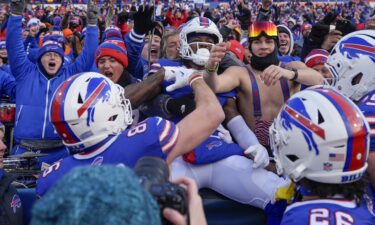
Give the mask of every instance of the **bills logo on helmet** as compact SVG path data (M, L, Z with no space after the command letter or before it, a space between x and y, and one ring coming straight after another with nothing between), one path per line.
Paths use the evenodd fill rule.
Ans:
M367 38L374 38L364 35L359 36L361 37L354 36L342 41L340 46L339 48L343 55L346 52L348 58L350 59L355 58L359 58L360 54L369 56L372 60L374 63L375 61L375 47L370 43L365 40Z
M302 98L295 98L286 105L284 110L282 110L281 117L283 122L282 125L285 130L292 130L292 124L300 129L306 142L307 142L309 151L315 150L317 156L319 154L319 150L317 145L313 137L313 133L314 134L325 140L325 131L318 125L313 122L308 114L306 110Z
M82 106L78 109L77 114L78 112L78 117L80 117L87 111L88 114L87 119L87 126L90 126L90 122L94 122L95 106L99 101L105 102L109 100L110 94L110 86L107 80L106 80L102 78L92 78L88 80L86 95L85 94L84 99L82 99L78 100L83 102ZM79 96L79 98L82 98L82 96Z
M208 27L210 25L210 21L206 18L204 17L200 17L199 21L200 19L200 25L206 27Z
M18 207L19 209L21 206L22 205L21 200L17 194L15 194L14 196L13 194L12 200L10 204L11 208L13 209L13 213L16 213Z

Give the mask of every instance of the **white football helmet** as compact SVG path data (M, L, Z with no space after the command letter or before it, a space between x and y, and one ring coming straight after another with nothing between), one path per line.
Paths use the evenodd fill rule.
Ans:
M188 38L195 34L206 34L211 35L214 39L215 44L222 42L222 36L214 22L209 19L205 17L196 17L189 21L181 28L180 33L180 49L181 57L188 60L192 61L196 64L202 66L206 65L208 61L210 55L210 51L204 47L200 47L200 45L209 45L210 43L203 42L199 42L189 43ZM197 51L195 52L192 50L191 45L197 45Z
M276 163L278 173L289 177L296 182L304 178L314 181L324 183L332 183L336 184L353 182L359 180L365 172L367 165L367 159L369 151L369 128L362 113L352 101L331 88L326 89L320 88L311 88L297 93L288 100L281 110L278 116L270 127L270 140Z
M86 72L71 77L64 82L60 86L56 91L52 100L50 111L51 122L53 123L56 130L72 154L92 151L99 147L114 135L121 133L126 127L132 123L132 110L129 100L124 97L124 89L106 77L98 73L92 72Z
M375 62L375 30L361 30L349 34L345 36L336 44L328 58L327 65L333 77L332 86L341 93L350 98L357 101L362 97L375 88L375 78L374 74Z

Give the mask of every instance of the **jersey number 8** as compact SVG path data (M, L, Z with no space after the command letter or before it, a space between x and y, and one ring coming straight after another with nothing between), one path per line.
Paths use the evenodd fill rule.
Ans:
M127 136L130 137L135 136L133 135L139 134L145 132L147 128L147 124L146 123L142 123L140 124L139 124L133 128L128 131Z

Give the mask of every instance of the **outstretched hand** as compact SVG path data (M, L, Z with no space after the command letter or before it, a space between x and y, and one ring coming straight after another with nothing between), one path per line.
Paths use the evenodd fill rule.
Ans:
M93 2L93 0L88 0L87 7L87 20L89 25L96 25L99 17L99 9L98 5Z
M150 6L146 5L146 6L142 7L144 6L139 7L138 11L134 14L133 19L134 17L134 30L136 34L142 35L146 34L148 31L152 29L153 24L152 17L154 10L154 6Z
M230 46L230 44L228 43L223 42L215 45L211 48L210 54L206 67L206 69L210 72L214 71L216 69L223 58L227 50Z
M14 15L23 15L23 12L25 8L25 0L11 0L10 5L11 13Z

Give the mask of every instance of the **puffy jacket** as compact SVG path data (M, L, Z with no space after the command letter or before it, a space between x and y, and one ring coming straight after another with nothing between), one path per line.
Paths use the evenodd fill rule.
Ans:
M54 77L49 79L42 73L43 69L37 64L30 62L25 51L22 39L22 16L10 16L8 23L8 29L6 41L7 51L13 53L8 55L12 73L16 80L16 112L15 131L14 135L17 141L24 139L33 140L48 139L60 139L50 121L49 109L54 92L62 82L72 75L82 72L90 71L92 65L94 61L94 54L98 44L98 28L95 26L89 26L87 29L87 35L85 45L81 55L77 58L75 62L69 65L63 65Z

